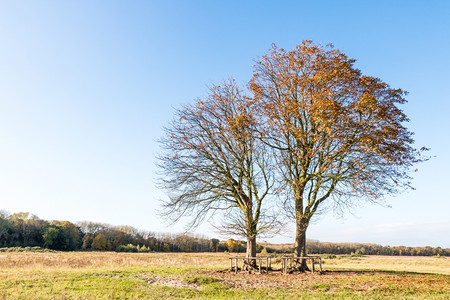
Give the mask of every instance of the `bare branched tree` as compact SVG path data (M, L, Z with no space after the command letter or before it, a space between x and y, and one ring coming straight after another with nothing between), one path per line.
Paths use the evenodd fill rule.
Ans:
M262 143L254 137L260 124L255 114L254 101L243 94L234 81L228 81L221 85L213 87L206 99L196 101L195 105L187 105L176 111L176 117L169 126L165 128L165 136L160 142L164 152L159 158L160 177L160 186L167 191L169 198L164 204L162 214L177 222L181 217L190 216L194 217L189 226L194 227L200 224L203 220L219 213L231 222L223 224L222 229L247 237L247 256L254 257L256 253L256 237L260 232L272 230L276 223L266 211L271 204L268 200L274 182L271 173L270 158Z

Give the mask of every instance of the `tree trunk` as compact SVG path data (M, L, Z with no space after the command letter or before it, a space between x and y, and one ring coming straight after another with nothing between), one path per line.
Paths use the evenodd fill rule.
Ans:
M253 216L252 206L252 202L248 202L245 213L246 230L247 240L247 249L246 256L249 257L256 257L256 246L257 226Z
M252 207L250 203L247 207L246 216L246 222L247 248L246 257L256 257L256 237L257 233L256 226L253 217ZM248 264L248 269L249 271L256 267L256 260L252 260L250 259L245 262Z
M256 236L247 236L247 246L246 257L256 257Z
M308 222L303 218L301 217L297 217L296 231L295 250L295 256L298 257L303 257L307 256L306 247L306 231L308 226ZM302 259L297 262L299 263L298 270L302 272L306 271L310 271L306 263L306 259Z
M253 257L251 258L256 257L256 236L247 235L247 246L246 257L248 258ZM244 262L243 270L249 271L249 272L256 268L257 264L256 265L256 260L250 259L245 259Z

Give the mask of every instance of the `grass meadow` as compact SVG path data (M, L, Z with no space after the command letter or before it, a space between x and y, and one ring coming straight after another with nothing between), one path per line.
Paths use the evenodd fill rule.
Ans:
M283 274L277 271L260 274L250 274L246 272L232 273L228 272L228 255L221 253L124 253L102 252L58 252L52 253L9 252L0 254L0 299L165 299L169 298L218 299L284 299L289 297L296 299L450 299L450 258L369 256L361 257L337 256L336 258L324 259L323 273ZM279 268L280 258L273 258L273 269Z

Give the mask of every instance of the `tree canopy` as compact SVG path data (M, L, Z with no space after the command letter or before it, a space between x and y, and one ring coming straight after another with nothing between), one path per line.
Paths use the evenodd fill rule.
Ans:
M306 230L312 217L327 199L332 199L337 207L349 205L355 200L378 201L388 194L395 194L410 187L410 176L411 168L422 159L420 152L413 147L412 133L403 126L409 119L398 106L405 103L406 91L392 88L378 78L362 75L361 71L354 67L355 59L350 59L343 53L330 46L323 47L307 40L289 52L275 46L255 64L253 77L249 85L260 110L260 116L266 120L263 140L271 148L283 181L288 205L296 222L296 255L305 256Z

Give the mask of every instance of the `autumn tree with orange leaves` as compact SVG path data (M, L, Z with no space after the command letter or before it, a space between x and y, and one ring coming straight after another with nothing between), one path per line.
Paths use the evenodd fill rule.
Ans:
M247 237L247 257L256 257L256 238L258 234L271 232L278 227L279 223L269 212L270 201L266 201L269 197L274 181L271 174L270 159L263 144L257 137L260 118L255 115L256 111L253 100L245 96L234 81L228 81L221 85L213 87L206 98L197 100L194 105L186 105L177 111L174 120L165 129L165 135L160 142L164 153L159 157L160 185L167 193L169 199L164 202L162 214L174 221L186 216L193 216L191 227L195 227L206 218L219 213L226 222L218 226L222 232Z
M306 232L313 216L328 204L342 207L363 199L373 202L381 200L383 196L395 194L410 187L410 171L414 164L424 160L420 151L413 148L412 133L402 125L409 120L398 106L405 103L406 91L392 88L378 78L362 75L361 71L354 67L355 59L349 59L345 54L331 46L316 45L310 41L305 41L290 52L275 46L255 64L253 79L248 83L258 107L258 117L265 122L261 137L262 141L269 147L279 170L287 205L296 224L295 252L296 256L306 256ZM299 262L299 270L307 270L305 260Z

